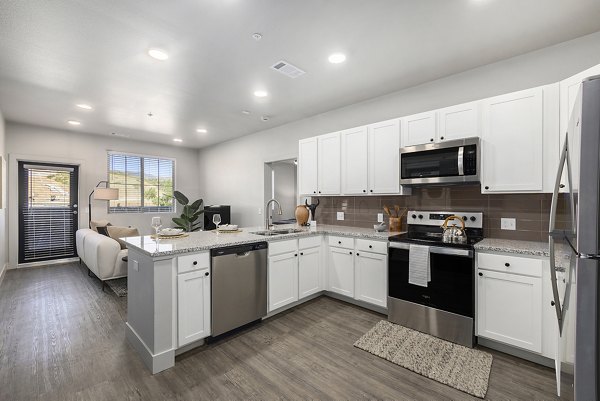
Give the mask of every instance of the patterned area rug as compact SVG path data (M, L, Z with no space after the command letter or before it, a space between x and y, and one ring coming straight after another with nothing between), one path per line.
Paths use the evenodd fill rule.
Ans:
M120 297L124 297L127 296L128 289L127 284L127 277L123 277L125 278L120 278L106 281L106 285L111 288L111 289L116 295Z
M382 320L356 342L354 346L429 378L480 398L484 398L487 391L493 356L485 352L465 347L398 325Z

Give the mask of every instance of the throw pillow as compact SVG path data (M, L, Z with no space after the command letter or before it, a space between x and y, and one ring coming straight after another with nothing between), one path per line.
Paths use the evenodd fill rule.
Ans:
M122 249L127 249L126 243L122 240L120 238L128 237L139 236L139 232L137 228L125 227L115 226L107 226L108 233L111 238L116 240L120 245Z
M90 223L90 228L95 231L98 232L98 227L104 227L112 224L107 220L92 220Z
M112 225L109 223L105 226L98 226L96 227L96 231L100 234L104 235L108 237L110 237L109 233L108 232L108 227Z

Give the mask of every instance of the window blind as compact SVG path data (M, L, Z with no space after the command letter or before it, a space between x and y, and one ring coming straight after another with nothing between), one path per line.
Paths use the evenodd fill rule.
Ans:
M175 207L173 195L175 166L174 160L154 157L109 152L107 161L108 167L108 179L110 187L119 189L119 199L109 202L109 213L138 213L175 212Z
M78 168L74 166L50 165L19 162L19 262L22 263L71 257L76 256L75 241L75 233L77 225L77 191Z

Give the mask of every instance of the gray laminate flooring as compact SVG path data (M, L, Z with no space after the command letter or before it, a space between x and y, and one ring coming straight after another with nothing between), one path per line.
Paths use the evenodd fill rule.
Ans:
M117 297L109 290L102 292L100 282L75 263L64 265L8 271L0 288L0 400L210 400L265 399L373 399L466 400L476 398L421 376L354 347L353 343L384 316L326 297L321 297L265 321L238 334L179 356L173 369L152 376L125 339L126 299ZM494 357L487 400L554 400L554 372L550 369L490 350Z

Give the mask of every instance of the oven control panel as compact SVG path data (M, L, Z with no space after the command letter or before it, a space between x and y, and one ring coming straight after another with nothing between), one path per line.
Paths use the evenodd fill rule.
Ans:
M483 228L483 213L479 212L470 212L456 211L452 212L426 211L414 211L408 211L407 218L407 223L410 225L418 225L441 226L446 218L455 215L461 217L465 223L465 226L469 228ZM460 227L460 223L456 218L455 223Z

